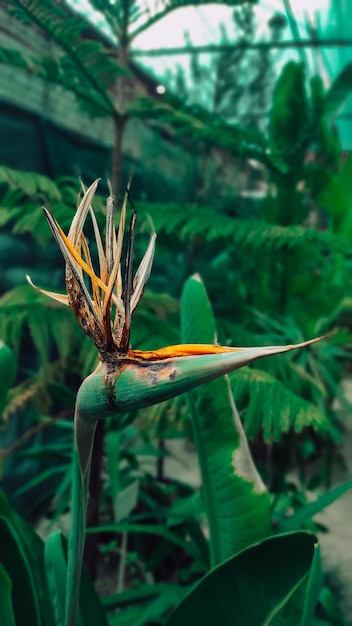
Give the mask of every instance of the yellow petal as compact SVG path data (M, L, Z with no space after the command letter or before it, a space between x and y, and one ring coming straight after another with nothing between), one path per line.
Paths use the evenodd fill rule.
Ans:
M151 361L179 357L188 357L206 355L222 354L233 352L242 353L244 360L253 360L264 356L268 356L290 351L299 348L304 347L317 342L325 337L319 337L296 344L290 344L282 346L246 347L227 347L208 344L183 344L170 346L153 351L129 350L127 357Z

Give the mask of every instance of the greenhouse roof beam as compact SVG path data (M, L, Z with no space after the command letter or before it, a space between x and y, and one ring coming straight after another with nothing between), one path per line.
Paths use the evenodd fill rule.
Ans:
M319 40L313 39L304 39L306 40L274 41L244 42L225 44L221 44L186 47L176 47L152 49L132 49L130 53L134 56L151 56L174 55L183 55L205 53L215 53L239 49L255 49L257 50L299 48L319 48L342 47L352 47L352 39L323 39Z

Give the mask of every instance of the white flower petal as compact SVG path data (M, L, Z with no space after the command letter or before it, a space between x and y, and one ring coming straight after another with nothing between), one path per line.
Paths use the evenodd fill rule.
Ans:
M64 305L68 306L68 296L64 294L60 294L55 292L51 292L40 288L35 285L31 279L29 275L26 275L26 279L29 284L35 289L45 295L59 302Z

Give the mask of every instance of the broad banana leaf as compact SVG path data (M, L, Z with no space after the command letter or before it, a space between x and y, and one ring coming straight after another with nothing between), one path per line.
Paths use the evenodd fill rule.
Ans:
M202 477L202 488L209 526L212 561L213 566L223 561L248 546L271 534L270 506L268 493L255 467L237 411L227 377L221 377L189 393L190 410ZM214 343L216 339L215 322L210 303L201 280L197 276L189 279L184 288L181 304L181 327L182 341L186 343Z
M269 538L241 552L217 567L204 577L175 610L166 622L165 626L193 626L198 623L206 626L280 626L307 626L317 599L317 571L319 567L319 551L316 537L308 533L300 532ZM297 618L297 612L286 613L283 621L280 616L296 591L304 586L305 593Z

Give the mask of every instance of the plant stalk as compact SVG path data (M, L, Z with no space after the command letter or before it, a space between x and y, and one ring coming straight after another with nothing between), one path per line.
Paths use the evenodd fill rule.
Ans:
M95 527L99 526L100 503L102 487L102 469L104 449L105 420L99 420L95 434L91 465L91 477L89 483L89 499L87 507L87 514L86 523L88 527ZM84 554L84 563L92 580L96 581L98 573L99 541L99 534L95 533L87 536Z
M75 441L73 453L72 484L71 525L68 542L67 582L66 591L65 626L76 626L78 613L80 589L80 585L85 539L86 517L89 481L91 464L92 446L96 426L96 422L91 424L87 430L83 429L83 435L78 433L80 421L78 403L76 403L75 414ZM79 447L83 444L86 448L86 462L84 468L82 472L82 457L79 453Z

